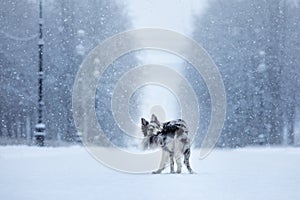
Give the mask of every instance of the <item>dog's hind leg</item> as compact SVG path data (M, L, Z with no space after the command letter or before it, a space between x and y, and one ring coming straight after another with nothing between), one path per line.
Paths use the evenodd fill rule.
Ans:
M193 173L193 171L190 166L189 160L190 156L190 148L188 148L184 151L183 155L184 153L184 163L186 166L189 172L189 173Z
M177 168L176 173L180 174L182 169L182 150L180 149L184 148L182 146L182 141L181 143L179 139L179 141L177 140L176 139L175 148L175 152L174 156L176 160L176 162Z

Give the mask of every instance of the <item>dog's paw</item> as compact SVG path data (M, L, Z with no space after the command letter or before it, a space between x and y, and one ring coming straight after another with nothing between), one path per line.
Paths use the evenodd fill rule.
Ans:
M153 171L152 174L160 174L161 172L161 170L156 170L158 171Z

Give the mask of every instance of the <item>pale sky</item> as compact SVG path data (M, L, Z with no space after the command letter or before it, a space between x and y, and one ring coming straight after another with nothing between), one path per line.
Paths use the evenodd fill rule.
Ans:
M125 0L128 2L128 6L130 14L133 20L133 24L134 28L149 27L157 27L161 28L170 29L182 33L186 35L190 35L192 31L192 14L199 14L203 12L207 5L206 0Z
M193 15L197 14L198 15L204 12L204 11L207 6L207 0L126 0L128 5L129 13L133 24L133 28L160 28L172 30L183 34L187 36L191 36L193 29ZM141 54L141 55L143 63L152 63L166 65L175 65L180 64L180 59L175 56L164 53L160 53L150 52L144 51L146 52Z
M129 14L133 24L133 28L160 28L172 30L183 34L190 37L193 30L192 22L193 22L192 18L194 14L201 14L207 6L206 0L126 0L128 3ZM162 121L178 118L178 114L179 106L175 96L169 91L163 88L160 88L156 86L148 86L148 88L144 90L146 96L142 106L142 116L148 118L154 111ZM138 57L142 64L158 64L174 68L180 67L182 60L176 56L168 53L155 50L142 50Z

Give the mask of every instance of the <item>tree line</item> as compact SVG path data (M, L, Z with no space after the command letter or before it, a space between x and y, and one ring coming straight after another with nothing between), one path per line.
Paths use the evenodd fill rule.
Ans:
M124 5L118 2L107 0L89 0L85 1L75 0L57 0L53 1L43 1L44 47L44 71L45 75L44 84L44 121L47 133L46 140L53 143L73 141L76 136L76 131L72 116L72 109L71 98L74 79L80 64L89 51L107 37L130 28L131 24ZM0 92L1 96L0 103L0 144L31 144L33 139L34 127L37 122L38 66L38 28L39 18L38 1L28 1L10 0L0 2L0 72ZM100 104L106 99L98 98ZM112 122L104 121L110 125ZM105 92L100 90L99 94Z
M208 8L203 15L194 17L194 29L193 36L210 54L218 67L223 78L226 90L228 107L226 120L219 145L232 147L256 144L269 145L294 144L295 126L297 121L296 110L299 114L300 103L300 47L300 1L276 0L259 1L251 0L246 1L234 0L214 0L209 2ZM203 106L210 106L206 101Z

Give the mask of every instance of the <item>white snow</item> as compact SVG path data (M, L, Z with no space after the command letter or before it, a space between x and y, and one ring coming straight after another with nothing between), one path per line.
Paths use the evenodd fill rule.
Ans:
M38 125L37 123L35 127L39 129L45 129L46 125L43 123L38 123Z
M266 64L264 63L260 63L262 64L259 64L257 68L257 72L261 73L265 72L268 68Z
M266 199L279 200L287 199L292 200L300 199L300 148L251 148L232 150L215 150L210 156L203 160L197 160L199 150L192 151L192 165L197 173L192 175L185 173L179 175L166 173L158 175L146 174L137 175L122 173L106 168L95 160L81 147L40 148L36 147L9 147L0 147L0 199L11 200L43 200L50 199L60 200L70 199L74 200L109 199L144 199L173 199L234 200L238 199L245 200Z

